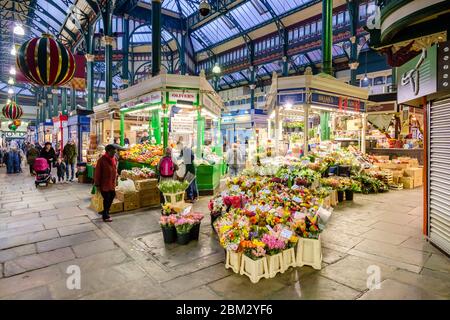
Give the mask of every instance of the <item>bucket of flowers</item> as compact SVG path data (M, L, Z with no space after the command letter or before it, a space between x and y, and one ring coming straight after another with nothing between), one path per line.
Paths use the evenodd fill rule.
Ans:
M284 239L280 239L276 234L271 233L267 233L262 236L261 241L265 244L268 262L268 266L269 276L271 278L275 277L278 272L284 272L283 265L283 257L282 252L286 247L286 242Z
M297 266L309 265L318 270L321 270L322 257L320 235L324 227L319 222L319 216L317 213L313 215L306 213L299 216L293 223L292 227L297 235L298 237L298 241L296 258Z
M174 224L176 229L177 243L181 245L185 245L188 244L191 239L190 231L195 223L194 219L189 218L181 217L176 220Z
M204 215L200 213L195 213L195 212L189 215L189 216L194 222L190 232L190 239L193 240L197 240L199 239L200 227L201 221L204 217Z
M189 185L189 181L182 181L182 182L174 180L166 180L168 181L163 181L158 184L158 188L163 194L166 203L169 203L173 205L179 205L184 203L184 199L185 191Z
M240 274L248 276L253 283L257 283L261 278L269 278L268 265L266 255L265 244L257 239L251 240L242 240L240 246L243 252L240 270Z
M177 219L176 215L172 214L168 215L162 215L159 222L162 230L164 241L164 243L168 243L168 244L176 242L177 234L175 226L175 222L178 220Z

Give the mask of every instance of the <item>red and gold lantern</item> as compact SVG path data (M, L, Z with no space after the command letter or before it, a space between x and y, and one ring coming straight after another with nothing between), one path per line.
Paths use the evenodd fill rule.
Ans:
M12 120L18 119L23 115L23 111L21 107L17 105L14 101L12 101L8 103L2 108L2 113L5 118Z
M13 119L13 124L17 127L19 127L21 124L21 120L19 119L15 119L14 121Z
M16 64L26 78L32 83L43 86L53 86L51 87L61 86L67 83L73 78L75 70L75 60L72 54L66 47L56 40L49 34L42 34L42 37L31 39L23 43L17 53Z

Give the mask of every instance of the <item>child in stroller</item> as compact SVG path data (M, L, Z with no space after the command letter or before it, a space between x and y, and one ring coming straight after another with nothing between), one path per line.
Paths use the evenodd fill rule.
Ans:
M45 158L36 158L34 164L33 168L36 173L35 182L36 187L37 187L42 184L45 184L45 186L48 186L48 184L51 180L54 183L56 183L56 178L51 176L51 170L47 161Z

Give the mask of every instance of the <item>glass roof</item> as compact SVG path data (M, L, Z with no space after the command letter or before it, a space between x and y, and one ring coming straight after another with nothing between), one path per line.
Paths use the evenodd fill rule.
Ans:
M250 0L238 6L230 11L229 15L223 16L208 23L193 32L197 36L199 37L209 46L219 43L238 34L242 31L247 31L255 27L272 19L272 15L265 5L259 0ZM270 6L277 15L282 15L303 5L313 1L314 0L266 0ZM200 51L206 47L195 40L194 51Z
M199 0L165 0L162 4L162 8L175 12L179 14L184 17L190 16L190 15L198 11ZM141 0L141 2L151 4L152 0Z
M150 44L152 41L152 31L150 26L142 26L144 27L140 27L135 33L134 32L131 38L131 43L138 44L146 43ZM162 30L162 37L166 42L170 42L173 38L174 39L172 35L167 31L166 30Z

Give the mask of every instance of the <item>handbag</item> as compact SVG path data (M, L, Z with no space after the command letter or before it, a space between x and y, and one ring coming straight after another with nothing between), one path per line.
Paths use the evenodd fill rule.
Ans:
M93 185L91 190L91 194L94 195L97 193L97 189L95 185Z

